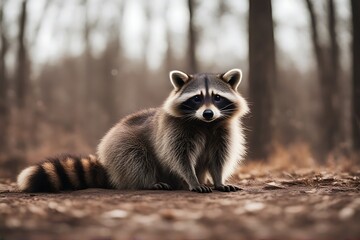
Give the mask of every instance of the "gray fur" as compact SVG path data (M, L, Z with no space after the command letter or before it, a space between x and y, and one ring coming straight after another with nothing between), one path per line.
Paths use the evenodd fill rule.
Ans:
M183 84L174 84L174 90L161 108L145 110L126 117L110 130L101 141L98 147L98 158L107 171L111 185L118 189L187 189L199 192L211 192L210 188L204 185L207 177L210 175L215 188L221 191L235 191L239 189L232 186L225 186L226 179L230 176L245 153L245 142L242 130L240 119L248 110L246 102L236 90L235 86L230 86L227 81L234 72L238 74L240 70L234 69L221 75L207 74L188 75L175 70L176 75L189 76L189 80ZM180 97L199 92L203 93L208 100L203 102L206 108L216 108L212 102L212 95L215 90L219 95L223 93L231 103L231 109L226 111L219 109L220 117L210 122L204 121L196 116L195 112L201 110L204 105L191 110L189 114L184 114L181 109L181 104L186 100ZM173 71L169 77L175 76ZM221 79L225 75L227 79Z

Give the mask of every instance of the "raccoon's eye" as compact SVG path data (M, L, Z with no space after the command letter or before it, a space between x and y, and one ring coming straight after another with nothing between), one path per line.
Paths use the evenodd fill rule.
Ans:
M222 97L220 95L216 94L214 97L214 101L218 102L221 101Z
M197 95L192 98L194 102L198 103L201 102L201 96L199 95Z

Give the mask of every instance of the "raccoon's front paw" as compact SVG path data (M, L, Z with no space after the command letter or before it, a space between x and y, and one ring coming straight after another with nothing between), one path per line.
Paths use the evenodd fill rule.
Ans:
M168 184L163 182L159 182L159 183L154 184L152 188L154 190L173 190L171 186Z
M201 193L211 193L212 191L213 190L209 187L204 185L201 185L197 186L191 189L191 191Z
M215 189L222 192L233 192L242 190L242 189L236 186L232 185L221 185L219 186L215 186Z

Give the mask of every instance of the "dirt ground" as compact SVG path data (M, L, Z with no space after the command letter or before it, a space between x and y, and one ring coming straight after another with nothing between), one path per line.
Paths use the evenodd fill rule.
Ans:
M312 169L291 170L253 171L242 171L231 181L244 189L242 191L231 193L214 192L207 194L202 194L184 191L124 191L97 189L92 189L56 194L32 194L16 192L16 184L6 179L0 179L0 239L135 239L266 239L360 239L360 169L350 168L346 170Z

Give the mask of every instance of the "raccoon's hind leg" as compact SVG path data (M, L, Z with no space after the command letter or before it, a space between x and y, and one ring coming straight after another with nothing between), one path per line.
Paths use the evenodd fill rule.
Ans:
M142 136L142 133L133 131L128 133L127 131L110 133L110 135L106 136L99 146L98 153L100 160L107 170L109 177L110 184L117 189L148 190L153 189L154 185L158 182L156 175L156 165L155 157L146 137Z

